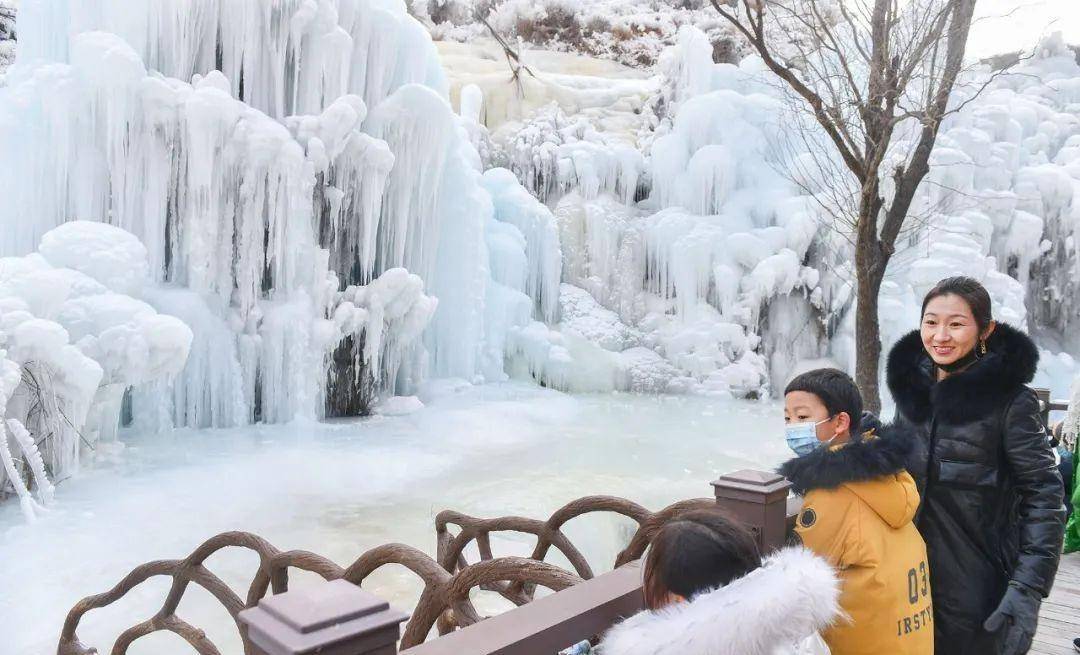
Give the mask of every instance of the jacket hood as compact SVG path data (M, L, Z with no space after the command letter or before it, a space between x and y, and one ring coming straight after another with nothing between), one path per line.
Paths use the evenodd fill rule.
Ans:
M676 604L657 611L644 611L618 624L606 633L599 647L599 655L771 655L777 647L794 644L829 625L839 617L839 582L832 568L822 559L803 548L788 548L767 558L762 567L727 585L698 595L688 602Z
M904 471L914 448L914 442L909 436L896 431L886 436L867 435L836 448L819 448L804 456L793 458L779 467L778 472L790 481L794 492L802 496L812 489L832 489L844 484L874 480L886 476L893 479L895 474Z
M966 369L934 384L932 361L923 348L920 332L916 330L901 338L890 352L887 365L887 383L899 410L907 419L917 423L927 422L932 414L948 423L964 423L985 415L1010 400L1021 387L1031 382L1037 370L1039 354L1034 342L1025 334L1005 323L999 323L987 341L988 352Z
M863 500L890 528L898 529L912 522L919 506L920 497L914 480L907 471L871 480L849 483L842 485Z

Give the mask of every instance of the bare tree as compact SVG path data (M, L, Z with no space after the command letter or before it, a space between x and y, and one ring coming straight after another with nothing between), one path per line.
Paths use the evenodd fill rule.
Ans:
M961 71L976 0L710 0L717 11L742 34L767 66L797 98L801 107L823 131L831 160L847 193L832 188L833 197L825 203L850 237L855 247L856 299L856 379L868 409L880 410L879 367L881 352L878 298L887 267L912 210L916 190L928 172L930 157L942 120L960 107L950 107L950 95Z

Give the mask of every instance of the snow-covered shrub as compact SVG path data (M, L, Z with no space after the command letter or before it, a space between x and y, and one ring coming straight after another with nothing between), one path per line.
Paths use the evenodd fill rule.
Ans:
M73 221L45 233L39 252L23 257L0 258L0 358L0 416L29 464L40 492L47 501L49 483L45 471L55 477L67 476L77 468L81 449L114 437L119 424L122 396L129 388L176 375L184 366L193 337L191 330L175 317L162 315L138 298L149 281L146 250L134 236L118 228L100 223ZM10 470L0 480L0 488L11 484L27 502ZM4 432L0 432L0 440L9 446ZM2 454L9 459L10 448Z
M327 415L352 415L368 412L379 391L393 390L401 365L413 359L404 353L417 346L437 307L437 300L424 294L423 280L402 268L394 268L385 272L368 285L348 287L338 295L331 314L335 335L329 342L338 344L328 357L330 373L327 388Z

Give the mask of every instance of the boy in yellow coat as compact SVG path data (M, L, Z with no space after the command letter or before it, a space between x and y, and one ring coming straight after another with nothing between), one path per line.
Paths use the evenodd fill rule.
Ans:
M878 437L872 431L860 432L862 401L856 386L849 376L835 369L819 369L797 376L785 389L785 416L788 443L798 456L784 464L778 471L792 482L793 490L804 497L804 505L796 521L796 532L804 545L837 567L841 581L840 605L850 619L839 622L821 634L833 655L931 655L934 649L931 596L925 542L912 522L920 501L915 483L904 467L914 443L899 436Z

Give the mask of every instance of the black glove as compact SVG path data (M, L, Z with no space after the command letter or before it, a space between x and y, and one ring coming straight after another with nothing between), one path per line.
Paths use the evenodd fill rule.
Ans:
M999 655L1022 655L1030 649L1037 625L1042 598L1037 592L1023 584L1015 581L1011 581L998 607L982 625L987 632L993 633L1005 627L1003 647Z

